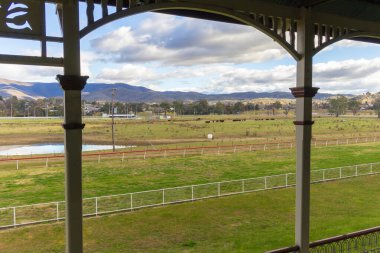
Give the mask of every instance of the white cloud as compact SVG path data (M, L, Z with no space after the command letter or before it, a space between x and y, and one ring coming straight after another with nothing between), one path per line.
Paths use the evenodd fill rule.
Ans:
M222 63L234 63L261 62L283 58L287 56L287 52L265 35L252 27L191 19L158 14L152 14L149 18L145 19L137 28L127 27L122 27L99 38L92 40L91 44L94 49L103 56L105 60L122 63L145 62L157 62L168 65L183 66L189 66L199 64Z

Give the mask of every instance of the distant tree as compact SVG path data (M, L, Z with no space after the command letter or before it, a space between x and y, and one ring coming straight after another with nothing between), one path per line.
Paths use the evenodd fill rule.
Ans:
M276 101L272 104L272 108L277 109L281 109L282 107L282 105L280 101Z
M348 102L348 109L352 111L353 115L356 115L360 108L361 104L358 100L352 99L351 98Z
M240 102L236 102L233 107L234 113L240 113L244 111L244 105L243 103L239 101Z
M225 113L225 105L223 103L219 102L218 101L215 105L215 113L219 114L220 115Z
M330 113L334 113L336 117L338 117L346 112L348 104L348 99L344 96L339 96L338 94L337 98L331 99L329 99L329 111Z
M166 102L161 102L160 105L161 108L164 112L166 118L167 113L170 109L171 108L171 104L170 103L165 101Z
M380 117L380 98L378 98L374 101L373 108L376 113L377 113L379 119Z

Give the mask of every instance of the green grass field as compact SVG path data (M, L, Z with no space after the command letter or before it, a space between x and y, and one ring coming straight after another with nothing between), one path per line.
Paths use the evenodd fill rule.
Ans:
M289 188L234 196L158 208L146 209L130 213L85 219L85 242L86 252L259 252L293 244L294 224L294 188ZM128 159L123 162L119 159L85 160L83 167L83 197L91 197L229 180L264 176L295 172L295 151L291 149L212 155L140 159ZM260 121L250 120L239 122L212 123L206 124L203 117L200 121L184 118L177 121L165 122L117 121L116 134L119 144L138 144L142 149L146 145L157 147L170 146L207 145L288 140L294 138L294 127L291 119L281 119ZM343 181L312 185L312 240L318 239L379 225L380 217L377 210L380 202L380 197L377 193L380 176L365 176ZM62 161L51 160L46 169L45 160L25 163L20 162L18 171L14 162L0 162L0 207L23 205L45 202L60 201L64 199L64 171ZM57 223L0 231L0 252L63 252L64 246L63 223ZM61 120L0 120L0 145L61 141L62 137ZM312 147L312 170L375 162L379 162L380 143ZM313 138L337 138L378 135L380 120L352 118L343 119L327 118L317 118L313 130ZM110 143L110 121L103 119L86 119L86 128L84 132L84 141L90 143ZM205 142L205 135L210 132L215 134L216 140Z
M85 252L217 252L262 252L266 250L293 245L294 237L294 188L288 188L233 196L171 206L143 210L135 212L95 218L85 219L84 225L85 231L84 236ZM366 176L357 178L333 182L312 185L311 218L311 239L316 240L379 225L380 217L378 210L380 199L378 192L380 181L380 176ZM63 223L50 224L0 231L0 252L64 252L64 228Z
M209 133L213 133L215 138L210 145L220 143L257 142L294 139L295 128L292 122L293 118L277 118L273 120L254 120L264 118L240 115L238 116L210 116L197 120L190 116L176 119L172 121L153 121L116 119L116 144L127 145L133 144L143 146L169 144L174 145L210 143L206 138ZM63 142L62 119L0 119L0 144L4 145L49 142ZM380 120L376 119L354 118L316 118L313 133L313 138L339 138L373 134L380 135ZM84 118L86 125L83 133L84 143L111 144L111 119L102 119ZM208 119L225 119L225 123L204 123ZM245 118L246 121L233 122L232 118Z
M83 162L83 185L84 197L91 197L156 189L229 180L274 175L295 172L295 150L285 150L261 151L231 154L182 157L139 159L131 159L123 162L119 159L102 160L100 164L96 160ZM47 169L44 160L38 163L19 163L20 170L16 170L15 163L0 163L0 207L55 201L64 200L64 171L62 162L55 165L52 161ZM313 148L312 157L312 170L375 162L379 162L380 144L361 144L359 145L343 145L338 148L334 147Z

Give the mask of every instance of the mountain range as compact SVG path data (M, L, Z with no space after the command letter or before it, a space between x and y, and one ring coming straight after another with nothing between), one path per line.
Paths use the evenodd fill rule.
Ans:
M289 92L242 92L226 94L206 94L195 92L165 91L155 91L144 87L131 85L123 83L108 84L102 83L88 83L83 91L83 98L87 101L112 101L112 90L116 88L114 100L116 101L127 102L145 102L149 103L156 102L181 100L184 101L195 101L205 99L210 101L227 100L247 100L261 98L272 98L276 99L293 98L292 94ZM21 82L3 79L0 79L0 96L7 98L12 96L16 96L20 99L28 99L32 100L44 98L61 97L63 96L63 92L58 83ZM315 97L318 99L325 99L336 95L325 93L320 93Z

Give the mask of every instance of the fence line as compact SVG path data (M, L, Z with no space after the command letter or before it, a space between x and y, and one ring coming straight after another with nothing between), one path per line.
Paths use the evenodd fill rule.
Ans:
M200 200L266 190L290 187L295 186L296 173L288 173L276 175L259 177L200 184L167 188L137 192L88 198L83 198L83 213L84 217L101 215L118 212L129 211L145 208ZM63 220L65 216L65 201L53 202L0 208L0 228L7 228L33 224ZM380 162L375 163L363 164L326 169L314 170L311 171L311 183L318 183L367 175L380 174Z
M292 149L296 147L294 140L289 142L275 142L251 144L243 144L227 146L203 146L183 148L177 148L136 150L112 152L94 153L82 155L84 161L97 161L98 164L109 159L118 159L122 163L126 162L129 159L134 159L163 158L173 157L176 156L183 157L195 155L219 155L228 153L247 152L262 151L286 149ZM0 163L15 163L16 170L22 169L25 163L42 162L44 167L48 168L50 164L61 162L63 162L64 155L53 155L51 156L42 156L15 158L10 158L0 159ZM374 136L372 137L358 137L342 139L330 139L312 140L312 147L319 147L354 144L363 143L376 142L380 141L380 137Z

